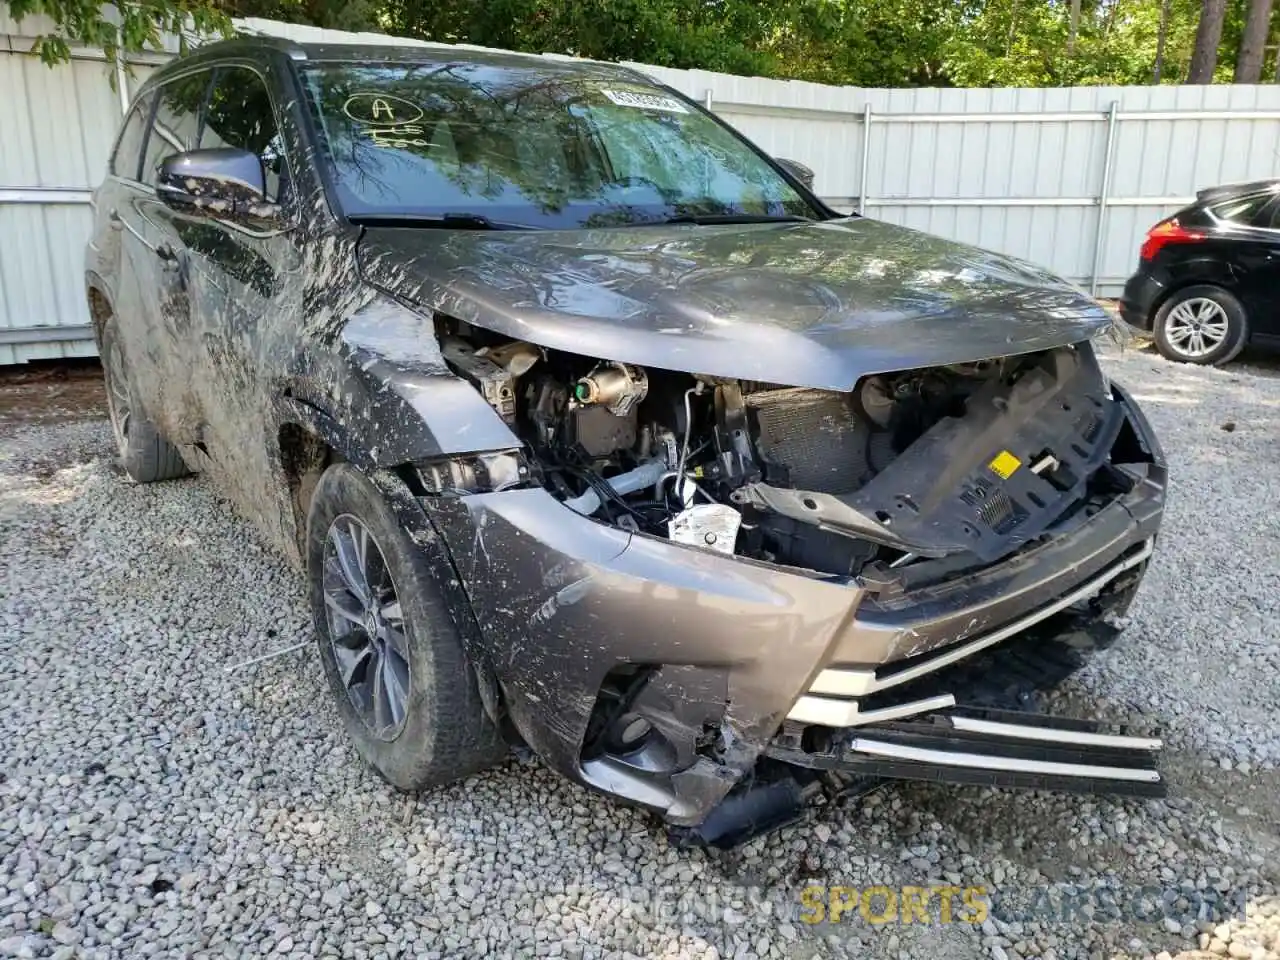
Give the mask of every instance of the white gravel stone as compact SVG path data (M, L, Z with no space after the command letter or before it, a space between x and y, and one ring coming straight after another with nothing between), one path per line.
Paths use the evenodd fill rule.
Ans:
M1280 415L1277 411L1277 368L1236 364L1220 370L1170 364L1154 354L1130 351L1108 363L1109 373L1137 397L1170 458L1171 492L1161 538L1150 571L1126 622L1123 640L1082 674L1078 681L1099 697L1154 715L1175 739L1219 762L1223 770L1249 774L1253 762L1271 771L1280 760L1280 684L1263 680L1280 669L1280 471L1268 466L1280 442Z
M806 822L723 854L675 849L654 821L520 761L418 798L407 819L403 799L363 767L341 731L311 647L242 670L226 668L312 638L302 583L200 479L135 487L112 465L108 429L101 421L3 429L0 453L0 957L154 958L263 956L394 957L524 956L595 957L916 957L1072 960L1129 955L1190 957L1202 935L1210 955L1280 958L1276 867L1280 857L1280 470L1280 364L1199 371L1134 352L1108 360L1109 371L1141 398L1171 458L1172 499L1153 565L1118 642L1060 694L1062 708L1162 727L1174 783L1168 800L1144 801L899 783L821 810ZM803 887L946 884L994 889L1010 909L979 926L931 923L868 925L853 907L839 924L806 924L798 900ZM1138 892L1154 883L1146 918L1109 919L1100 905L1062 917L1020 913L1038 889ZM1246 914L1193 918L1180 904L1216 891L1249 904Z

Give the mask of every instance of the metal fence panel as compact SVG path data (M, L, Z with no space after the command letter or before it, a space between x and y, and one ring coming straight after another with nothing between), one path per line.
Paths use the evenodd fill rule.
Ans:
M1106 295L1114 295L1135 264L1144 230L1210 185L1277 175L1280 164L1280 86L1097 87L1056 89L872 90L629 64L701 101L773 154L797 159L816 170L816 191L832 205L1028 259ZM0 363L91 353L81 271L83 245L90 226L88 194L102 175L121 112L121 97L111 89L100 51L76 50L72 64L50 70L25 53L47 24L33 17L19 25L0 15L0 359ZM239 27L296 39L383 43L392 38L246 19ZM136 86L153 67L137 65L130 81Z
M85 341L89 321L84 301L82 264L85 239L90 228L89 187L99 179L120 118L120 100L107 81L106 64L101 60L77 59L65 67L50 70L33 57L11 52L15 45L24 50L31 44L8 33L0 44L0 141L0 363L93 354L93 344Z

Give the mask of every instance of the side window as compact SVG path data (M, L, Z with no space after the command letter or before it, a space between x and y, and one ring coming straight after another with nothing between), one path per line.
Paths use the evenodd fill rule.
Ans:
M148 138L142 172L143 183L155 184L157 166L169 155L194 149L197 143L199 114L212 73L203 71L168 83L160 87L154 121Z
M1212 213L1220 220L1226 221L1234 224L1259 226L1264 224L1254 222L1268 205L1274 194L1268 193L1233 199L1218 204L1211 208Z
M1280 198L1273 198L1270 202L1253 221L1253 226L1265 229L1280 230Z
M288 194L288 171L281 138L266 85L260 75L246 67L225 67L219 69L214 82L204 120L200 142L200 148L230 147L249 151L258 155L264 166L267 199L282 203Z
M148 93L136 101L123 126L110 162L110 173L131 180L137 180L139 164L153 97Z

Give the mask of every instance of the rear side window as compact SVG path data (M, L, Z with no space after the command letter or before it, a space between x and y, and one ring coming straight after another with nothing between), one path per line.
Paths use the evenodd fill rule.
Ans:
M197 145L199 116L211 76L211 71L204 71L167 83L159 88L154 120L147 143L142 172L143 183L155 184L158 165L169 155L194 149Z
M137 180L141 152L146 133L152 99L151 94L146 94L135 103L124 124L111 159L110 170L113 175L132 180Z
M1253 226L1268 229L1280 230L1280 198L1274 197L1271 201L1254 220Z
M280 135L266 85L261 76L248 67L221 67L216 75L205 115L200 141L200 148L235 148L249 151L259 156L264 166L267 198L280 203L287 192L288 174Z
M1274 193L1268 192L1263 194L1246 197L1240 197L1219 203L1209 208L1214 216L1220 220L1244 226L1268 226L1260 221L1263 213L1267 211L1270 203L1275 197Z

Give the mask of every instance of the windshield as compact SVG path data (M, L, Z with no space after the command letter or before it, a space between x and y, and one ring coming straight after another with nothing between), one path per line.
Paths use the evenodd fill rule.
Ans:
M463 63L320 63L303 66L303 78L344 212L351 218L440 218L481 217L496 225L557 228L617 226L662 222L680 218L810 218L820 215L763 158L708 116L653 84L598 76L580 76L554 66Z

